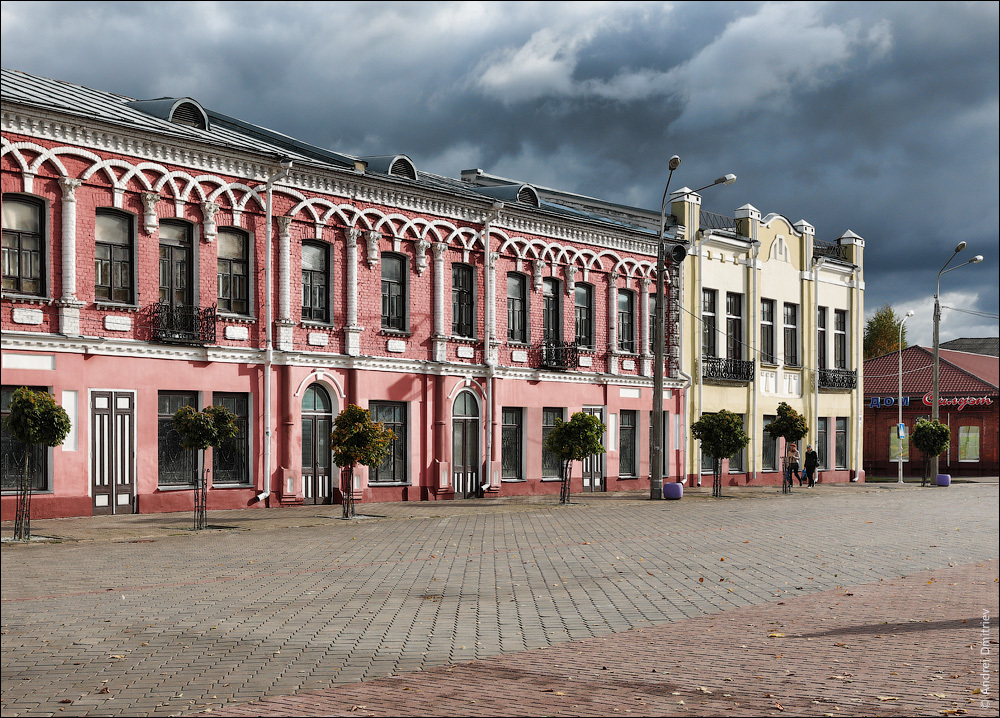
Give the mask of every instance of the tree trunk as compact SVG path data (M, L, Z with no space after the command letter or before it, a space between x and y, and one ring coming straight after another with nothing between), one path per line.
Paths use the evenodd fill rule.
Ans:
M25 452L24 469L18 489L14 531L14 540L23 541L30 541L30 505L32 490L29 471L30 463L31 445L25 445Z
M713 497L721 497L722 484L721 477L721 459L718 457L713 457L713 491L712 493Z
M560 504L566 504L570 503L570 472L571 460L564 461L560 492Z
M342 518L347 519L351 519L355 517L355 512L353 492L353 470L354 466L353 464L341 469L342 513Z

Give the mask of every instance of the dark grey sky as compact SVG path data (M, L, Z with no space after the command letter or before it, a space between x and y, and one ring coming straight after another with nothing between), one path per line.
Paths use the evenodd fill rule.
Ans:
M944 276L942 338L998 335L998 2L668 3L592 2L84 3L6 2L2 3L2 66L136 97L191 96L206 106L338 151L360 155L406 153L420 169L456 177L467 167L640 206L658 207L670 154L683 156L674 184L698 187L729 171L740 176L736 185L706 191L704 208L727 215L745 203L816 225L818 238L831 241L849 228L866 239L867 314L885 303L917 313L907 324L909 339L929 346L935 276L960 240L969 243L959 259L982 253L986 261Z

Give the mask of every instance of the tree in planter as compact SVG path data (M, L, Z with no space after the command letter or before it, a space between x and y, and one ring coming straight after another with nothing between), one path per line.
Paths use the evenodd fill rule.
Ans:
M605 452L602 440L606 427L596 416L582 412L572 414L570 421L566 422L557 418L555 426L550 432L545 443L545 448L559 458L563 467L560 492L560 504L568 504L570 493L570 467L572 461L581 461L594 454L601 454Z
M379 422L372 421L369 411L351 403L335 418L331 441L334 462L341 470L341 488L343 499L343 518L347 519L355 516L352 481L354 467L358 464L367 465L370 469L378 467L389 456L391 443L396 438L394 432Z
M4 420L6 430L25 446L24 466L18 489L15 518L14 540L30 541L31 498L34 486L30 476L30 465L33 449L37 445L52 447L62 444L71 429L72 424L66 412L48 392L32 390L22 386L12 393L9 409L10 413Z
M933 420L919 419L912 432L910 440L912 445L924 454L927 459L936 457L948 450L950 442L950 430L948 426ZM925 460L921 485L925 486L928 481L931 461Z
M174 426L181 438L181 445L184 449L205 450L210 447L218 447L237 435L238 429L235 415L224 406L207 406L200 412L189 405L178 410L174 417ZM207 490L207 480L206 475L208 471L203 455L203 467L195 493L194 522L194 530L206 529Z
M783 438L787 444L797 442L808 434L808 427L803 417L785 402L778 404L776 420L764 428L774 438ZM788 493L791 488L791 476L787 476L787 448L782 458L783 492Z
M713 497L721 497L721 459L730 458L747 446L749 439L745 431L741 417L726 410L712 414L704 414L700 420L691 425L691 434L700 441L702 450L713 457Z

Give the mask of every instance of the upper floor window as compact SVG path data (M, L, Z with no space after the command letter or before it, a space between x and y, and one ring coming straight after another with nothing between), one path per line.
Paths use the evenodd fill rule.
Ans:
M452 265L452 336L470 338L474 336L475 327L474 278L473 269L470 265L456 263Z
M301 319L307 321L330 322L329 304L330 281L329 270L329 248L327 244L316 242L304 242L302 246L302 296Z
M789 366L800 366L799 351L798 320L798 304L784 303L784 363Z
M381 325L383 329L403 331L406 329L406 261L404 257L393 254L383 254L381 258L382 273L381 292Z
M43 204L39 201L9 198L5 196L2 205L2 287L4 291L33 296L43 296L45 289L44 285L43 226L42 212Z
M827 369L827 321L828 311L827 307L818 307L817 314L817 369Z
M717 352L716 322L717 320L717 294L716 290L704 289L702 299L702 355L706 357L717 357Z
M727 313L726 326L727 348L727 359L743 360L743 294L728 292L726 296L726 307Z
M193 285L191 277L193 260L192 226L185 222L161 220L159 231L159 301L176 308L192 306L193 302Z
M575 341L580 347L593 347L593 287L588 284L579 283L575 285L574 300Z
M773 364L775 363L775 342L774 325L775 301L771 299L761 299L761 306L760 347L761 361Z
M221 229L218 233L218 309L223 312L244 315L250 315L249 278L250 274L249 261L249 238L247 233L233 229Z
M133 284L134 232L134 220L132 216L116 210L106 209L98 209L96 215L95 240L95 299L99 301L130 304L134 302Z
M528 342L527 323L527 285L525 276L521 274L512 272L507 274L507 313L508 341L524 343Z
M844 370L848 369L847 310L834 310L834 358L835 368Z
M543 342L555 342L562 341L560 289L560 283L558 279L546 277L543 281Z
M619 350L626 352L636 352L635 312L635 296L633 292L626 290L619 290L617 304L618 338Z

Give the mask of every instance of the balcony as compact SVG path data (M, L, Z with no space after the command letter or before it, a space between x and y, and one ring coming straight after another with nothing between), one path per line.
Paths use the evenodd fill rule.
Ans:
M579 360L579 350L576 344L557 341L549 341L539 345L540 357L539 364L540 368L566 370L577 367Z
M857 388L857 372L853 370L833 369L821 369L818 371L819 377L819 389L853 390Z
M184 344L210 344L216 341L216 324L217 312L214 304L209 307L185 306L174 306L161 302L150 306L152 336L154 341Z
M754 381L754 366L752 361L709 357L702 357L702 379L709 380L731 382L748 383Z
M813 242L813 253L815 258L825 257L847 261L847 257L846 248L842 246L839 242L826 242L814 239Z

